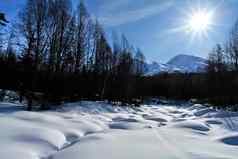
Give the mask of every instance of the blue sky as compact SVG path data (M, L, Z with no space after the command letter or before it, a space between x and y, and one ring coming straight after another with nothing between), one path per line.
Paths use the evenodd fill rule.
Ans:
M145 55L148 61L166 62L172 57L178 54L189 54L204 57L206 57L209 52L216 43L223 43L227 40L230 30L236 19L238 19L238 0L84 0L91 14L95 17L97 17L104 26L109 37L114 30L120 33L124 33L132 44L141 48ZM191 34L189 34L182 30L176 29L184 26L189 19L188 18L191 10L199 7L202 8L206 8L208 11L213 9L214 13L212 21L214 25L211 28L207 33L207 37L202 37L196 36L192 38ZM9 20L14 21L18 11L24 4L26 0L1 0L0 5L0 10L6 13ZM73 0L73 4L77 4L78 0Z

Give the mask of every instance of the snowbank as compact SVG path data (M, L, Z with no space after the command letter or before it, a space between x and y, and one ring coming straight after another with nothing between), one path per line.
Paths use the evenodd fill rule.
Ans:
M134 108L113 106L102 102L86 102L71 103L67 104L55 111L35 112L26 112L20 104L0 103L0 151L1 159L16 159L20 158L29 159L72 159L76 158L91 159L148 159L158 158L169 159L179 158L184 159L196 159L207 158L211 159L219 158L236 159L238 154L238 113L218 111L199 105L184 106L146 105L140 107Z
M203 122L192 120L188 121L186 121L178 122L172 125L177 128L184 128L193 130L202 131L208 131L211 129L207 126L209 125L204 124Z

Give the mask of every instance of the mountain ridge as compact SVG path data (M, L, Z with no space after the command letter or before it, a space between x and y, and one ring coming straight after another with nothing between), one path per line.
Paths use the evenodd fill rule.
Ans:
M164 63L153 62L150 64L147 63L146 66L146 75L150 76L151 75L159 74L164 72L171 73L179 72L184 73L189 73L204 72L207 65L207 60L204 58L192 55L182 54L180 54L170 59L168 62L164 64Z

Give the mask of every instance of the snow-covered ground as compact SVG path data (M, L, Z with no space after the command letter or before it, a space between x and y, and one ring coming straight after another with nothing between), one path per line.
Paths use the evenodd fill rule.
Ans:
M119 107L113 106L100 102L80 102L78 103L66 104L56 111L34 112L29 112L23 111L23 107L16 104L4 103L0 103L0 158L3 159L101 159L236 159L238 155L238 113L218 111L199 105L184 106L156 105L145 105L137 108Z

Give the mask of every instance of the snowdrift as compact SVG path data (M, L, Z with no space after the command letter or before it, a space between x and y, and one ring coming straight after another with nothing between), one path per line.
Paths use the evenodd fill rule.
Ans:
M177 158L186 159L215 159L219 158L236 159L238 154L238 113L221 111L217 111L200 105L181 106L161 105L146 105L136 108L112 106L103 102L86 102L70 103L65 105L55 111L33 112L26 112L20 104L0 103L0 151L1 159L16 159L20 158L29 159L72 159L76 158L91 159L148 159L158 159L156 158L171 159Z

